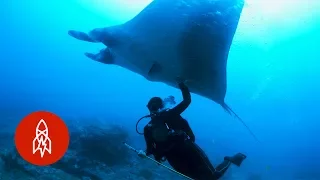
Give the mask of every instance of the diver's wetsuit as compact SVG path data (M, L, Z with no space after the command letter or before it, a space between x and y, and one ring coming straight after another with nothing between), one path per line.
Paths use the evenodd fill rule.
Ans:
M212 165L206 155L200 147L195 144L195 137L187 121L179 115L191 104L191 96L188 88L182 83L178 84L183 96L183 101L175 107L169 110L161 112L153 116L151 121L144 127L144 134L147 146L146 153L148 155L153 154L155 158L159 163L163 157L164 157L175 170L195 180L215 180L221 177L231 164L230 161L225 160L225 161L215 168Z

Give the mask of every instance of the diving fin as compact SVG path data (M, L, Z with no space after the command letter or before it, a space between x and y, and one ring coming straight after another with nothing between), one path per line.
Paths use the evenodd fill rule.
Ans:
M231 157L228 156L224 158L224 159L229 161L239 167L242 163L244 159L245 160L246 159L246 155L245 155L241 153L237 153L237 154Z

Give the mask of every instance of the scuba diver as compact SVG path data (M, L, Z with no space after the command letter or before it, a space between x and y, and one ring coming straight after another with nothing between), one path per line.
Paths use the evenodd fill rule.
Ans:
M195 142L195 136L188 123L181 115L191 103L191 96L188 88L183 81L178 79L178 85L181 91L182 91L183 101L171 109L167 109L163 110L164 106L163 100L159 97L152 97L147 105L150 112L150 115L144 117L151 117L150 121L144 128L144 135L147 147L145 152L142 150L138 151L138 155L143 158L152 154L157 162L161 163L167 160L170 165L177 171L182 174L196 180L217 180L224 174L231 164L234 164L239 167L246 157L243 153L238 153L233 156L226 156L221 164L214 168L210 161L204 152Z

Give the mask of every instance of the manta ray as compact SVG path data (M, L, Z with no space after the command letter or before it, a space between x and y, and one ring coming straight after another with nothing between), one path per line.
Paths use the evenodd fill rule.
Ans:
M148 5L141 12L130 20L122 24L108 27L96 28L87 33L74 30L70 30L67 34L79 40L95 43L103 43L106 47L101 50L97 53L84 53L88 58L106 64L111 64L120 66L142 76L150 81L157 82L162 82L170 86L177 88L176 81L176 77L182 78L188 81L188 86L191 92L207 98L214 101L222 106L229 114L233 114L247 127L251 134L255 137L252 132L241 119L224 101L227 87L227 77L226 72L228 55L244 4L244 0L154 0Z

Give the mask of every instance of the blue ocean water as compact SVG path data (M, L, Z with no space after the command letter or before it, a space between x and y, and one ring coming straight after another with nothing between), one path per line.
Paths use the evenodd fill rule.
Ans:
M215 165L227 154L238 152L245 152L249 156L241 168L232 168L225 178L242 179L255 178L268 179L303 179L307 180L320 179L320 163L319 116L320 83L319 79L320 60L318 43L320 39L320 2L315 0L284 0L280 2L261 0L248 0L243 10L230 52L228 62L228 87L226 100L232 107L246 122L259 138L261 142L256 142L239 122L224 112L220 106L209 100L194 94L191 106L183 114L194 130L199 143ZM180 91L161 83L149 82L139 75L119 67L111 65L104 65L87 59L82 53L87 52L95 52L104 46L77 41L68 36L67 31L73 29L88 31L93 28L115 25L129 20L141 11L152 0L138 0L134 1L122 0L117 1L107 0L71 0L23 1L14 0L0 2L2 8L0 20L1 24L0 95L0 110L2 131L10 133L25 115L35 110L45 110L53 112L62 117L72 117L85 124L86 119L94 119L111 122L125 127L134 134L136 120L147 113L146 104L151 97L172 95L181 100ZM140 149L144 148L143 136L132 135L136 141L141 141Z

